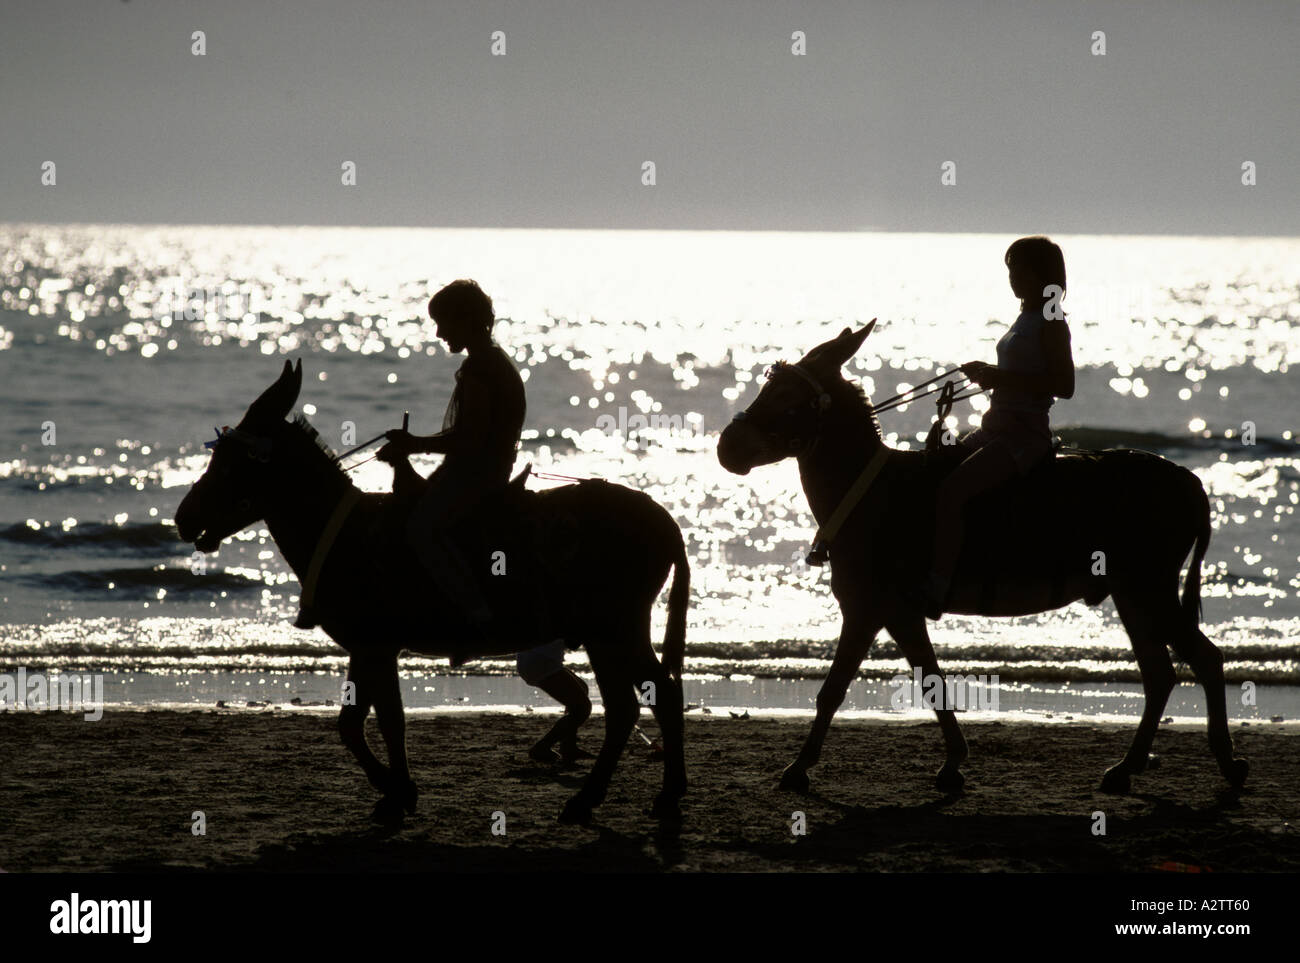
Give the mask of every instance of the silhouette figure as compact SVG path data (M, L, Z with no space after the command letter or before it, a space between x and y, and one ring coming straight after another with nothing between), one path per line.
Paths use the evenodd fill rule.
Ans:
M453 523L472 516L483 504L499 497L508 484L526 412L524 385L509 356L493 339L492 331L496 320L492 300L474 280L464 279L450 283L432 297L427 308L436 332L454 355L465 351L468 356L456 373L456 386L444 416L442 432L428 436L416 436L404 429L392 429L377 456L400 472L408 471L411 453L442 453L443 461L422 486L423 492L409 518L406 537L427 571L465 611L477 637L487 637L500 630L456 539L449 534ZM517 667L525 681L548 693L565 707L565 716L529 753L536 761L551 761L556 757L551 747L559 742L564 762L591 756L576 746L576 730L590 716L591 704L586 684L563 666L563 641L551 638L545 599L534 591L541 649L519 653ZM464 663L475 645L472 639L450 658L453 668Z
M594 758L593 754L581 748L577 742L577 731L590 716L592 705L587 684L564 665L565 644L561 638L552 642L520 652L517 656L516 670L523 681L545 692L563 706L565 711L560 720L529 751L530 758L540 763L571 763L581 759Z
M405 533L426 570L467 612L477 638L494 632L493 616L460 549L449 533L452 522L471 516L479 506L505 491L526 411L523 383L508 356L491 337L495 319L492 301L473 280L458 280L441 289L430 301L428 309L439 336L453 353L468 351L439 434L421 437L399 428L386 433L387 443L376 456L395 468L395 489L421 492ZM577 746L576 731L590 715L591 704L586 684L563 666L563 640L555 640L537 649L519 653L516 666L526 682L548 693L565 707L565 715L530 751L530 757L540 762L567 761L592 757ZM442 453L445 459L427 481L420 478L408 464L413 453ZM305 603L294 624L306 630L319 622ZM534 600L542 635L546 634L545 600L536 592ZM449 658L454 668L465 663L472 640Z
M1058 307L1067 285L1064 261L1060 248L1044 236L1023 237L1011 244L1004 257L1012 292L1020 299L1021 313L997 345L997 365L972 360L960 368L979 387L992 389L991 403L978 429L958 441L964 459L945 477L938 490L930 576L911 595L930 619L938 619L943 612L964 534L964 510L972 498L1030 470L1053 450L1048 412L1055 399L1073 397L1075 377L1068 325Z
M390 535L392 516L403 516L407 500L395 494L360 492L304 417L285 421L300 392L303 368L286 363L279 379L252 404L237 427L220 434L209 465L175 511L178 534L201 552L214 552L225 538L263 519L283 556L312 596L321 628L349 653L348 688L339 720L341 737L381 796L372 817L391 824L415 808L419 792L409 775L398 665L400 651L476 657L519 653L537 635L534 606L527 604L537 580L543 580L556 634L587 651L605 707L605 738L585 782L560 813L565 821L586 822L604 798L619 758L640 712L637 695L653 684L652 710L664 738L664 781L651 812L660 817L675 818L686 789L681 682L689 588L689 566L680 529L668 513L643 493L601 481L586 481L537 492L524 490L521 474L486 512L453 528L473 569L497 550L511 560L505 572L476 586L496 615L494 636L482 637L461 604L426 573L407 537ZM652 606L672 573L662 662L655 656L650 636ZM367 744L363 723L374 706L389 760L381 764Z
M431 577L458 602L481 637L495 633L494 617L450 529L453 523L471 514L485 501L501 494L509 482L526 410L524 385L510 358L491 337L495 319L492 301L473 280L457 280L437 292L429 302L429 314L436 323L436 332L452 353L467 352L467 358L456 373L456 385L444 417L442 432L428 436L414 435L402 428L387 432L388 443L377 453L380 460L396 465L416 453L442 454L444 459L428 480L408 521L407 538Z
M1135 650L1144 685L1145 707L1129 752L1102 779L1106 791L1127 791L1132 776L1145 768L1159 719L1176 680L1166 643L1189 665L1206 692L1210 746L1221 771L1234 787L1247 780L1248 762L1235 758L1228 728L1221 653L1199 629L1200 569L1211 535L1209 502L1199 479L1189 471L1149 452L1118 449L1044 459L1025 477L971 499L966 539L957 561L947 606L954 613L1009 616L1047 611L1081 599L1094 605L1111 595ZM934 708L946 744L946 760L936 779L941 792L958 792L965 781L959 769L968 754L927 631L925 614L904 594L928 566L936 502L945 474L963 457L891 449L883 444L872 407L860 388L847 382L839 369L860 348L872 325L820 344L796 364L775 364L754 402L721 433L717 454L723 468L742 475L759 466L796 456L804 492L822 530L831 566L831 589L842 612L842 627L834 659L818 696L816 718L801 753L782 775L782 786L806 792L830 723L878 632L887 629L912 666L942 681ZM1192 554L1180 605L1177 579L1189 549Z

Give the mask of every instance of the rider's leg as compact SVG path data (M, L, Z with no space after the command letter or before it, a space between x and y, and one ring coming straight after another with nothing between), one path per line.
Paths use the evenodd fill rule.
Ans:
M929 605L926 613L941 612L946 599L963 541L964 531L963 509L972 498L1014 477L1018 472L1018 466L1009 448L995 440L981 447L952 471L939 487L936 504L936 525L934 535L931 570L923 590Z
M407 523L406 538L422 565L437 585L460 607L478 635L490 635L493 620L491 611L479 587L478 580L448 532L453 522L471 508L478 499L480 490L465 480L436 471L429 479L429 487L414 508Z
M592 706L587 684L564 666L564 642L558 639L550 643L521 652L517 657L517 670L522 680L541 690L565 707L565 715L530 751L530 756L538 761L554 762L555 753L552 747L558 744L561 759L569 761L591 755L579 750L576 739L576 731L590 716Z

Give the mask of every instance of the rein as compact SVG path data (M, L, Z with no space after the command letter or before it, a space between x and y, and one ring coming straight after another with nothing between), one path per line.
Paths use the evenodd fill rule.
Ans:
M805 561L809 566L821 566L829 562L829 548L841 528L876 480L889 458L891 450L882 443L878 452L874 455L842 498L827 522L819 527ZM937 393L936 405L939 423L946 419L954 403L983 393L987 389L971 387L974 383L957 368L940 374L889 398L877 405L869 405L872 414L895 409ZM810 452L820 440L822 421L831 404L831 396L813 375L796 363L776 362L769 371L768 376L784 371L793 372L803 379L818 394L811 404L819 417L813 444L800 453ZM733 422L748 421L748 411L741 411L732 418ZM939 382L954 375L960 376L961 381L951 380L935 386ZM799 449L806 447L800 442Z
M387 431L347 451L337 455L334 459L335 463L340 463L345 458L368 447L373 444L386 438ZM378 456L376 454L344 469L346 471L350 471L368 462Z
M388 432L385 432L334 457L335 464L341 463L343 459L379 441L386 439ZM349 472L379 457L377 452L376 454L362 460L344 469L345 472ZM402 430L406 431L409 427L409 411L405 411L403 419Z
M590 478L583 478L574 476L538 471L530 471L529 474L533 477L551 480L557 480L573 482L597 481L602 479Z
M877 413L894 409L919 400L924 397L949 390L949 385L945 384L917 394L920 389L953 375L960 375L962 382L952 382L952 392L946 400L950 402L972 397L987 389L978 389L965 394L957 395L956 391L966 391L973 383L957 368L939 375L872 406L873 412Z
M337 536L364 493L354 487L349 487L336 504L324 528L317 539L306 575L302 580L302 590L300 598L300 608L305 611L314 601L318 581ZM214 452L220 442L229 439L248 447L250 456L269 463L274 445L271 439L228 427L217 429L217 438L205 443L205 447ZM333 459L336 464L345 456L383 439L386 435L381 435ZM362 464L372 459L366 459L357 464ZM347 471L358 466L353 464Z

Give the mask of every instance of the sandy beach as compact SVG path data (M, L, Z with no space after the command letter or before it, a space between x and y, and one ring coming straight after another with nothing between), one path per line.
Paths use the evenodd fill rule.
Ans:
M1131 727L1096 724L966 724L971 751L965 794L943 801L931 784L942 756L934 723L837 722L808 797L779 790L778 772L792 759L807 730L807 719L687 716L687 762L691 785L680 826L659 825L646 814L662 771L639 738L628 747L605 804L591 827L562 826L554 818L587 769L548 768L529 761L526 750L551 720L539 714L436 713L407 720L412 773L422 792L417 814L396 831L375 827L368 818L376 796L338 740L333 715L242 710L111 712L92 725L73 715L10 712L0 715L2 782L0 809L0 869L10 872L244 870L276 872L433 871L803 872L807 871L964 872L993 871L1176 872L1190 866L1222 873L1300 870L1300 735L1293 726L1233 727L1238 749L1253 765L1246 791L1232 793L1213 766L1202 729L1162 728L1155 743L1161 766L1136 779L1131 796L1109 796L1098 791L1101 772L1123 755ZM596 750L602 725L598 717L584 728L583 746ZM807 835L791 834L794 812L805 813ZM1093 835L1094 812L1106 813L1106 836ZM190 831L195 811L205 813L206 836ZM492 835L494 812L505 813L505 835Z

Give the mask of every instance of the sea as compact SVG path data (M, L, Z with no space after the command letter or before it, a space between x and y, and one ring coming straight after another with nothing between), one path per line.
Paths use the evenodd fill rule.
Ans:
M719 431L756 396L766 367L877 317L877 327L845 371L876 399L897 393L971 359L995 361L994 346L1018 312L1002 257L1014 235L80 225L0 224L0 673L98 674L107 704L122 708L217 707L254 711L333 710L346 657L322 632L292 629L300 586L262 525L242 532L200 563L172 525L177 505L207 464L213 429L234 424L290 358L304 365L299 408L339 451L399 425L407 411L415 433L438 431L460 359L438 342L425 309L430 294L454 278L475 278L496 302L496 335L526 378L528 412L518 465L533 464L538 488L596 476L644 491L668 509L684 530L693 571L685 690L694 712L810 713L840 626L827 571L802 564L815 528L792 460L733 477L715 459ZM1226 655L1230 715L1239 723L1267 725L1300 717L1300 369L1300 238L1165 236L1055 236L1065 252L1077 393L1052 409L1054 429L1075 445L1144 447L1195 471L1210 493L1214 532L1204 569L1204 630ZM1110 602L1008 620L947 616L930 628L944 670L996 681L1001 719L1132 719L1143 705L1136 661ZM518 680L511 658L451 669L445 661L412 656L402 660L406 705L415 710L552 711L549 698ZM895 696L911 670L883 633L850 692L845 713L898 715ZM926 400L881 415L888 443L917 448L935 414ZM1203 720L1204 699L1182 666L1169 718ZM352 472L362 489L385 490L392 470L367 460ZM959 428L976 425L987 402L981 396L955 410ZM591 680L582 651L570 653L572 668Z

